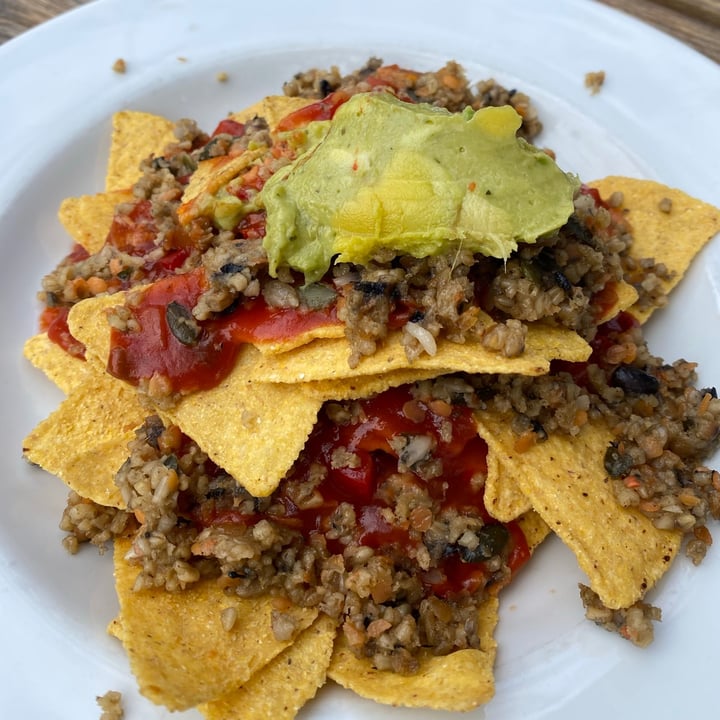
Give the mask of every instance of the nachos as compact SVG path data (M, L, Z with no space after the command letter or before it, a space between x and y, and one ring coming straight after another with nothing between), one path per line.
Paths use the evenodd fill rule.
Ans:
M540 126L527 98L488 82L471 89L455 63L429 74L373 62L351 76L317 73L287 84L291 97L272 96L205 133L192 123L125 111L116 116L106 192L64 201L60 218L77 245L43 282L42 333L26 343L26 356L66 392L66 401L25 438L24 456L63 479L72 490L62 521L68 548L113 540L119 610L109 629L124 644L142 693L173 710L197 706L207 718L294 716L328 678L378 702L452 710L470 710L493 697L494 631L503 590L552 531L573 550L589 581L581 596L590 616L642 646L653 636L645 597L682 548L698 563L711 542L707 523L720 515L719 474L703 465L719 441L720 407L714 389L694 387L694 366L683 360L669 365L649 351L641 327L720 225L718 210L663 186L619 177L584 185L530 143Z

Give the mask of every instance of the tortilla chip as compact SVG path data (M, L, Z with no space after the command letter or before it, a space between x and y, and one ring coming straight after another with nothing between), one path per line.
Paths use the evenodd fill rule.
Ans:
M681 191L653 181L611 176L589 184L598 190L603 197L609 197L615 190L623 193L623 203L621 207L632 226L633 236L632 255L636 258L653 258L656 263L663 263L676 274L668 281L662 283L667 293L679 283L693 259L706 243L720 231L720 209L688 195ZM647 321L656 308L633 307L632 312L641 322ZM671 207L670 212L664 212L659 208L662 201L670 201Z
M73 356L66 352L58 345L49 339L46 333L40 333L28 339L24 344L23 351L25 358L29 360L33 366L39 369L63 392L67 395L84 382L87 372L87 366L84 360Z
M531 509L531 503L520 488L516 480L505 473L498 453L489 452L487 459L487 475L485 484L484 499L485 507L492 517L502 522L508 522L516 519ZM489 437L487 433L481 426L480 435L485 438Z
M436 376L436 372L418 372L413 369L340 381L305 383L298 388L285 384L257 383L248 379L261 356L255 349L249 346L241 353L236 369L218 387L189 395L173 408L159 411L165 422L174 423L197 442L209 456L256 496L268 496L288 471L301 451L315 423L322 403L328 399L341 400L368 396L399 385ZM83 301L74 306L68 319L73 335L86 344L89 361L99 369L104 368L109 351L109 331L105 311L123 302L124 294L117 294ZM277 434L278 423L286 429L282 435ZM222 434L215 431L216 427L223 427Z
M107 192L129 188L142 176L139 167L142 160L152 155L161 155L166 145L175 141L174 123L163 117L143 112L125 110L114 114L112 122L113 126L109 159L108 163L105 188Z
M199 706L198 710L209 720L292 720L303 705L315 696L318 690L325 682L336 632L336 622L325 615L321 615L310 627L299 634L292 644L263 668L253 675L243 687L216 700Z
M517 518L517 522L521 529L527 542L529 551L532 554L551 532L550 528L538 513L531 510Z
M266 121L271 131L275 130L279 122L292 112L315 102L316 100L298 97L291 97L283 95L275 95L271 96L267 96L258 102L236 113L232 113L230 117L238 122L246 123L256 117L263 117Z
M323 380L353 379L366 376L374 376L400 370L434 371L436 375L461 371L472 373L515 373L534 376L548 373L551 359L583 361L590 356L590 347L577 333L557 327L536 324L529 326L525 351L519 357L507 358L497 352L487 349L478 341L469 341L463 344L440 340L436 355L421 355L410 365L401 342L401 333L393 333L372 356L363 358L356 368L349 368L350 345L345 338L334 340L318 340L292 351L259 360L250 373L255 381L286 383L299 383Z
M94 297L83 300L72 306L68 315L68 326L72 335L86 346L86 360L96 366L96 370L104 372L110 349L110 327L107 320L107 311L124 303L125 299L125 293L118 293Z
M256 363L259 353L250 345L240 352L236 366L230 375L216 387L188 395L172 408L158 410L164 422L176 424L204 450L216 464L222 467L252 494L260 498L271 494L296 460L314 426L323 399L300 388L292 388L282 385L253 382L249 377L249 370ZM108 356L110 335L105 310L122 302L122 296L114 295L82 301L72 308L68 320L72 334L86 345L89 361L104 367ZM123 383L107 375L109 382L137 392Z
M493 669L496 652L496 643L493 636L498 617L498 598L490 597L480 607L480 650L461 650L445 656L422 656L419 672L412 675L405 675L374 669L369 659L359 659L352 652L343 636L338 637L328 673L331 679L361 696L389 705L397 705L455 711L467 711L489 701L494 696L494 682Z
M257 353L250 345L241 355L240 361L230 376L213 389L191 394L180 401L176 407L159 413L164 420L174 422L202 448L216 464L222 467L253 495L259 497L270 495L290 469L299 455L316 422L323 400L299 389L270 383L256 383L247 379L247 368L252 366Z
M634 509L621 507L615 498L604 467L605 452L613 436L601 422L588 423L575 438L557 432L524 452L515 451L515 439L506 416L485 412L482 416L482 435L488 444L490 455L497 455L502 476L510 478L528 499L532 507L575 554L580 568L587 574L592 588L607 607L615 609L628 607L644 596L670 566L680 546L681 533L656 529L650 519Z
M133 439L135 430L143 421L147 413L140 405L135 392L130 388L105 375L87 372L81 385L73 390L67 399L47 418L39 423L24 440L23 453L27 459L60 478L72 489L82 496L105 506L124 507L120 493L114 482L115 475L128 456L128 442Z
M122 620L120 615L110 621L108 625L106 630L108 634L117 639L122 641L124 632L122 624Z
M134 199L132 192L128 190L117 190L117 191L67 198L61 204L58 215L61 222L65 229L75 242L81 245L91 254L97 253L103 246L111 226L116 206L120 203L129 202Z
M637 302L639 295L635 287L625 282L613 283L613 290L616 296L615 302L602 313L596 320L597 325L607 322L615 317L621 312L629 309Z
M342 401L359 398L367 398L391 388L437 377L438 373L434 371L417 371L413 369L396 371L375 376L366 376L341 380L316 381L303 384L303 389L312 395L324 400Z
M203 580L179 592L168 592L163 588L132 591L138 569L124 559L130 548L130 541L116 539L114 552L116 589L120 603L122 624L121 639L129 657L132 671L137 679L141 693L156 703L164 705L171 710L183 710L225 695L241 686L291 644L292 640L278 641L274 636L271 623L274 599L267 597L246 599L227 593L213 580ZM287 612L296 622L296 634L309 627L317 616L317 610L290 608ZM221 611L232 606L237 610L238 618L231 632L224 629L221 620Z
M336 339L345 337L345 329L343 324L332 324L314 328L301 332L289 339L285 340L258 342L254 345L261 353L269 355L275 355L290 351L307 344L316 339Z
M181 224L187 224L204 213L203 199L207 196L212 196L228 183L252 165L255 160L264 155L265 150L249 150L237 156L220 156L199 162L183 194L182 202L177 211Z

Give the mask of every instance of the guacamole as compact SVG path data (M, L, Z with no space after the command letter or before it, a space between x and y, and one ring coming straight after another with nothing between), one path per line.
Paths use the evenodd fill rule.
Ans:
M363 263L382 250L422 257L443 253L459 246L490 257L507 258L521 242L531 242L563 225L572 212L576 181L558 168L547 154L515 136L522 120L512 107L491 107L459 114L427 105L405 103L388 94L357 94L338 109L323 139L270 179L260 195L267 212L266 248L272 274L282 264L303 272L308 283L320 278L333 261Z

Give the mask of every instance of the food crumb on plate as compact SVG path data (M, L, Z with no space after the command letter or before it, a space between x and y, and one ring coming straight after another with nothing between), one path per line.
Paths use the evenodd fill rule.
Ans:
M229 80L229 76L227 72L223 71L217 73L216 77L217 81L223 83L228 81Z
M122 58L117 58L111 67L113 71L119 74L124 74L127 69L127 65L126 61Z
M585 73L585 87L589 89L592 95L594 95L598 93L602 87L605 81L605 71L599 71Z
M110 690L103 695L96 698L98 706L103 710L99 720L121 720L124 716L124 711L122 705L122 693Z
M639 647L646 647L653 641L654 633L653 622L661 621L661 610L656 607L645 602L639 601L629 607L614 610L603 605L597 594L585 585L580 584L580 595L586 611L586 618L608 631L618 633L623 637Z

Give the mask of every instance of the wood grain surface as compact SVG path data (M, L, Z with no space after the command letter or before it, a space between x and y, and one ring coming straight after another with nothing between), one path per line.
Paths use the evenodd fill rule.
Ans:
M688 44L720 64L720 0L599 0L606 4L636 17L658 28ZM85 3L88 0L0 0L0 44L27 30L60 14Z
M0 42L4 42L29 29L62 13L84 4L87 0L0 0Z

